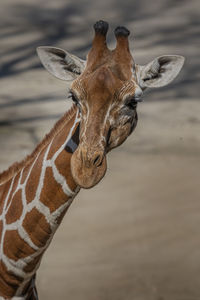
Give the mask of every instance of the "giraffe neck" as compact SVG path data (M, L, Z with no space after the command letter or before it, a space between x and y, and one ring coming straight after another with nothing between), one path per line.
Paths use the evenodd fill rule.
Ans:
M0 297L9 297L20 296L27 292L27 287L31 286L30 282L39 266L43 254L50 242L65 213L72 202L73 199L78 192L79 188L74 181L71 173L70 164L71 156L78 144L78 139L79 118L77 109L72 109L71 114L71 118L66 121L64 120L60 127L44 147L40 147L38 153L35 153L34 159L24 166L21 170L6 182L0 186Z

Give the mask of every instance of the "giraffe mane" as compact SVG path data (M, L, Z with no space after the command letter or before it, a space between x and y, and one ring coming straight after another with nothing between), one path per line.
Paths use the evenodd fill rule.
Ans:
M24 167L29 163L34 160L38 152L42 150L48 143L52 138L54 136L61 130L66 123L70 121L74 114L76 110L76 105L72 105L72 107L56 122L54 126L49 133L48 132L42 140L36 147L31 154L27 155L26 158L19 162L16 162L12 164L9 168L1 173L0 174L0 184L1 184L7 181L11 178L16 174Z

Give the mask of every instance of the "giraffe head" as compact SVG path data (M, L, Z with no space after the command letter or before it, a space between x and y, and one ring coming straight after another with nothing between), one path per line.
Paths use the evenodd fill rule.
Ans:
M137 123L137 114L136 110L138 103L142 98L143 91L147 88L164 86L171 82L177 75L183 66L184 60L182 56L173 55L161 56L144 66L140 66L135 63L129 49L129 44L128 40L129 32L125 27L116 27L115 32L117 43L115 50L109 50L106 43L106 36L108 29L108 24L103 21L99 21L94 25L95 35L93 40L92 47L88 54L86 62L65 51L54 47L39 47L38 52L40 59L47 70L59 79L68 80L72 81L71 85L70 96L79 108L81 117L79 137L79 145L72 156L71 163L72 174L78 185L85 188L89 188L97 184L102 178L106 171L106 155L108 151L122 144L134 129Z

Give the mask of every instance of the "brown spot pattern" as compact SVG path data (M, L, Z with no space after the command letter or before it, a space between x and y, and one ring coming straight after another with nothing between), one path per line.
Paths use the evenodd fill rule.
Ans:
M3 227L3 223L4 222L0 221L0 242L1 244L1 239Z
M42 257L43 253L41 253L41 254L35 257L24 269L25 272L32 272L35 268L36 266L39 262Z
M62 151L57 158L55 162L55 164L60 174L64 176L66 179L67 183L72 191L74 191L77 186L77 185L73 179L72 175L71 174L71 164L70 166L71 158L72 155L71 155L65 151Z
M10 224L20 219L23 210L22 197L22 191L20 190L18 190L14 196L9 198L12 198L12 202L11 202L10 206L6 215L6 223L9 224Z
M44 215L39 212L36 208L34 208L29 212L27 213L23 222L23 227L26 231L34 244L39 247L44 247L49 238L51 233L51 229L49 224L47 222Z
M5 205L5 201L7 194L8 193L11 181L10 179L9 181L4 184L0 187L0 215L2 214L4 205Z
M64 193L60 184L58 184L54 178L52 170L49 166L46 170L46 171L43 188L41 192L40 201L44 204L49 207L51 213L54 211L67 201L68 198L66 194Z
M17 289L20 284L22 283L23 279L18 276L14 275L12 272L8 271L4 263L0 259L0 296L5 297L7 300L8 296L10 298L14 296Z
M69 206L67 206L61 214L57 217L56 222L58 224L60 224L68 209L71 204L71 200L67 200L70 201Z
M4 245L3 250L4 248L4 253L7 257L16 261L20 258L24 258L34 253L36 251L33 249L21 238L16 230L10 230L5 233L4 241Z
M4 201L5 195L4 197L5 193L4 191L0 191L0 216L2 214L4 205Z
M18 185L20 174L21 173L18 173L14 180L12 189L10 193L11 196L9 196L9 200L8 200L6 208L7 208L9 204L12 199L12 196L15 191L16 191ZM10 185L12 181L13 180L11 180Z
M33 167L27 182L26 185L25 190L27 203L29 203L34 199L39 182L41 171L43 163L44 155L45 155L46 147L42 152L40 156L38 158Z
M26 179L30 168L32 164L28 163L30 164L26 164L28 165L22 170L24 171L20 171L24 173L22 173L21 182L19 183L23 184L24 183Z
M74 120L74 116L70 121L66 122L66 123L60 131L54 138L54 140L47 157L47 159L51 159L57 150L62 146L66 139L72 126L73 126Z

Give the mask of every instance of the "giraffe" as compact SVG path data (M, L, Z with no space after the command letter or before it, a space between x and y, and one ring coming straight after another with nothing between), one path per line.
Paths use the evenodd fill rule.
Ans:
M56 124L32 153L21 162L14 164L6 171L0 174L0 299L38 299L35 283L36 272L40 264L42 256L49 245L57 228L73 200L81 188L90 188L97 184L105 175L107 166L106 154L114 148L122 144L135 128L138 118L136 109L145 89L167 85L175 78L183 66L184 57L176 55L169 55L161 56L144 66L140 66L135 63L131 54L128 40L129 32L127 28L120 26L115 29L115 35L117 43L114 50L107 49L106 36L108 29L108 23L103 21L97 21L94 26L95 33L91 48L85 61L61 49L47 46L38 48L37 52L42 63L49 72L58 78L71 82L71 89L68 97L73 101L70 109Z

